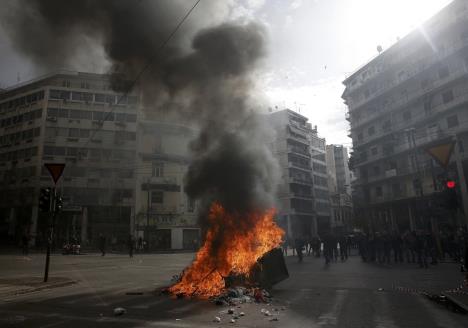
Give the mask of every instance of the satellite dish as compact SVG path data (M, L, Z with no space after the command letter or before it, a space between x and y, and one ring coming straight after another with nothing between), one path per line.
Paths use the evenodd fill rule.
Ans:
M377 52L378 50L379 54L383 51L383 49L381 45L378 45L377 48Z

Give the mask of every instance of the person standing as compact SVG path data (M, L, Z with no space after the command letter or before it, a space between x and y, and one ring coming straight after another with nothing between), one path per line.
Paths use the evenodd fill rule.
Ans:
M132 235L130 234L127 241L127 245L129 253L129 257L133 257L134 245L134 239Z
M105 256L106 241L106 237L101 233L99 235L99 248L101 252L101 256Z

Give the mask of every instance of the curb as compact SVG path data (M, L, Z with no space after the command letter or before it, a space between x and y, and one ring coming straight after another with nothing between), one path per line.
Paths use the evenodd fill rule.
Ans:
M48 289L52 289L57 288L69 286L78 283L78 281L66 281L64 282L60 282L51 284L47 284L42 286L28 288L18 289L10 291L0 294L2 297L5 296L14 296L37 292Z

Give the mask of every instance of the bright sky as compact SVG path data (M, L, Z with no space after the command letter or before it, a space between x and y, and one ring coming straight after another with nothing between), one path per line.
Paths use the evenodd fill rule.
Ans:
M376 45L381 45L385 49L396 42L397 38L405 35L450 2L450 0L285 0L225 0L231 8L230 14L231 18L247 16L261 21L266 25L270 36L270 55L263 73L260 77L261 85L272 106L285 107L299 111L308 118L313 125L318 125L319 134L327 139L327 143L340 143L349 146L351 141L347 136L348 123L345 119L346 108L341 98L344 87L341 83L347 75L372 58L377 54ZM0 88L17 83L18 75L22 81L35 77L34 70L27 60L16 54L0 28Z

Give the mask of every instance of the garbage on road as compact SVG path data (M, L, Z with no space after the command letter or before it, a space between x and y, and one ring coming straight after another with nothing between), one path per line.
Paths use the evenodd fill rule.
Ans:
M116 309L115 307L113 312L115 316L119 316L124 314L126 313L126 309L125 309L121 307L117 307Z

